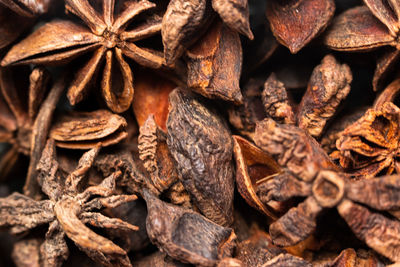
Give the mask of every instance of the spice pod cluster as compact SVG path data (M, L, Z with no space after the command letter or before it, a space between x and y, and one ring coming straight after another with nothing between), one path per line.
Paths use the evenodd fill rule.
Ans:
M397 266L400 262L400 74L400 2L395 0L181 0L0 0L0 266L165 266L265 267L274 266Z

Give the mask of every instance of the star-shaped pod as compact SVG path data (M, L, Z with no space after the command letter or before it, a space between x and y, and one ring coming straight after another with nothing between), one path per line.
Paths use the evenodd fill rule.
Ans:
M390 84L381 94L376 100L374 106L366 111L364 115L341 132L336 144L339 154L340 164L355 176L362 176L373 177L380 174L385 174L400 173L400 163L398 160L400 153L400 145L399 141L400 129L400 109L393 102L400 89L400 78Z
M398 195L400 187L400 176L396 175L380 177L375 179L352 180L348 179L348 175L337 170L328 164L324 164L324 160L321 156L326 155L314 140L302 130L292 125L280 125L269 118L257 124L255 139L256 144L265 151L273 155L280 165L285 168L292 175L276 176L263 184L264 190L261 199L265 201L275 200L284 201L294 197L305 197L304 201L291 209L270 226L269 230L274 243L281 246L292 246L307 238L316 228L317 218L324 209L337 208L338 212L356 236L376 251L393 261L400 261L400 222L384 215L378 211L391 211L398 210L400 206Z
M68 257L68 249L65 237L71 239L79 249L85 252L90 258L107 266L132 266L125 250L108 239L96 233L85 225L89 225L101 228L118 229L126 231L137 230L137 227L132 225L117 218L110 218L97 211L103 208L113 208L125 203L136 199L136 195L121 195L116 192L116 180L122 173L118 171L113 173L98 184L86 187L82 186L82 181L91 167L99 151L99 146L88 151L81 157L76 168L68 174L57 160L54 141L49 139L37 167L38 171L38 180L42 190L50 198L45 200L35 200L19 193L14 193L5 198L0 198L0 226L9 229L11 233L16 234L25 232L34 229L40 225L49 224L45 239L40 248L40 255L41 265L48 266L60 266Z
M355 7L346 11L337 17L328 31L324 42L331 49L343 51L363 51L384 46L392 46L393 48L388 50L385 55L378 60L377 65L373 79L373 84L374 90L381 89L384 85L384 80L391 68L400 58L399 42L398 38L400 22L400 2L396 0L364 0L365 6L361 6Z
M161 17L156 16L149 16L141 23L132 28L128 28L132 20L145 11L153 8L157 5L147 0L133 1L126 1L116 4L114 0L102 0L102 8L98 8L99 4L95 5L86 0L66 0L66 9L80 18L85 25L80 24L70 20L54 20L45 24L12 48L2 61L3 66L18 64L63 64L85 53L93 53L90 59L77 71L68 91L69 102L74 105L82 100L87 93L90 82L96 77L96 73L101 72L102 79L101 84L102 95L108 107L113 111L119 113L128 109L132 101L134 92L133 83L133 76L131 68L124 58L127 57L146 67L160 68L164 61L161 53L148 49L138 47L135 42L148 38L160 32L161 28Z

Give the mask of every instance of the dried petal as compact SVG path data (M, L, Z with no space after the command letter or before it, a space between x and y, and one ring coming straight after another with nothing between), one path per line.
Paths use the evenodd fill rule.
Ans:
M86 149L94 147L99 143L103 146L111 145L119 142L127 136L126 129L126 120L122 117L105 110L98 110L91 112L75 112L69 115L65 115L59 118L57 122L53 126L50 133L50 137L56 141L56 145L63 148Z
M4 48L15 40L22 33L28 28L32 26L33 20L32 18L17 15L8 8L7 8L0 4L0 36L2 36L0 40L0 49ZM18 23L14 22L18 21Z
M164 57L167 65L171 65L183 54L185 49L195 41L207 21L210 17L210 13L208 9L206 0L171 0L165 13L163 19L161 32L164 48Z
M238 104L242 103L243 97L241 94L239 84L242 60L242 50L239 35L225 26L220 21L216 21L203 37L193 46L187 51L188 63L188 76L187 83L190 88L196 92L208 98L220 98L227 101L232 101Z
M335 8L334 0L313 0L305 1L301 0L287 1L272 0L267 2L268 6L266 15L270 23L271 29L278 41L283 45L289 48L292 53L296 53L311 41L315 37L326 28L327 24L333 16Z
M212 0L212 6L214 10L218 13L226 25L227 25L232 29L246 36L252 41L254 37L252 32L251 32L249 20L249 13L248 0Z
M146 201L148 210L148 216L146 220L146 225L147 231L152 242L156 244L159 248L175 259L193 264L198 264L202 266L214 266L217 260L227 256L231 256L233 248L235 247L235 241L236 237L232 229L223 227L190 210L186 209L163 202L146 190L143 190L143 196Z
M385 87L386 83L386 78L390 76L389 74L394 70L396 69L395 66L398 61L400 57L400 51L396 48L389 47L387 52L382 56L378 59L372 82L374 91L379 91Z
M340 65L332 55L326 55L323 59L320 65L315 68L312 74L305 94L298 108L297 119L299 127L306 130L311 135L318 138L321 134L327 122L335 113L339 105L346 97L350 91L350 84L352 80L352 74L350 69L346 64Z
M194 202L206 217L221 225L231 225L233 218L233 196L234 184L232 158L232 140L228 129L225 123L217 113L209 108L203 99L197 98L190 94L179 89L175 89L170 95L170 111L167 123L168 135L167 143L171 153L177 164L177 170L181 177L183 185L192 197Z
M69 254L69 250L67 244L65 240L65 234L62 229L58 221L53 221L50 225L48 230L46 234L46 238L40 247L41 260L44 266L61 266L64 261L68 258Z
M330 49L349 51L356 50L356 51L369 49L386 45L391 45L394 41L394 37L390 34L388 30L379 20L375 18L366 6L360 6L347 10L336 18L327 32L325 37L324 42Z
M364 0L365 4L367 5L369 9L374 15L376 17L388 28L392 36L396 37L399 31L400 23L397 16L399 15L399 11L400 7L399 2L391 0L386 1L380 0Z

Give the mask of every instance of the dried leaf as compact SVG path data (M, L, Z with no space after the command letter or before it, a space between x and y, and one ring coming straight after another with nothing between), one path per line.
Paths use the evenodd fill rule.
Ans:
M240 91L239 82L241 70L242 58L242 50L239 35L223 25L220 21L216 21L202 38L193 46L187 51L188 63L188 76L187 83L190 88L196 92L208 98L220 98L227 101L232 101L237 104L242 103L243 97Z
M210 109L203 99L197 98L189 93L179 89L175 89L170 95L170 111L167 123L168 134L167 143L171 153L175 160L177 169L181 177L184 186L191 196L194 202L205 216L215 222L222 225L231 225L233 218L233 197L234 183L232 159L232 151L233 145L230 133L225 123L219 115L214 111Z

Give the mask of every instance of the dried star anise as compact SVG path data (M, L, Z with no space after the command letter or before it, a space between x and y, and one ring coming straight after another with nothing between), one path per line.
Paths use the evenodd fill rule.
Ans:
M250 39L254 38L250 28L249 19L248 0L171 0L169 4L166 12L163 18L162 27L162 36L164 47L164 57L167 65L173 65L180 56L182 56L186 49L198 39L199 39L206 29L214 16L211 7L218 13L225 24L233 30L245 35Z
M278 245L285 246L294 245L309 236L316 229L316 219L323 209L336 207L339 213L349 226L355 235L376 251L394 261L399 261L400 223L397 219L393 219L377 212L397 210L400 204L397 197L400 181L400 176L386 176L377 178L354 181L349 180L347 174L339 172L335 167L321 161L322 149L305 135L304 131L290 125L281 125L267 119L257 124L255 139L256 144L265 151L272 154L281 165L286 167L290 175L283 177L277 176L265 182L261 199L265 202L272 199L281 201L296 197L307 197L304 201L292 208L284 215L271 225L269 229L273 242ZM302 162L306 163L306 168L298 168ZM299 140L295 145L291 144L293 138Z
M13 167L18 157L19 153L30 155L31 143L31 134L33 129L33 125L40 106L47 90L46 86L49 80L49 75L44 68L37 68L32 71L29 78L29 82L22 79L16 80L17 73L25 73L26 69L20 68L8 69L0 68L0 87L1 91L0 106L1 111L0 115L1 135L1 142L6 142L12 145L11 149L2 158L0 165L0 173L2 177L7 176L8 170ZM26 87L28 87L29 100L26 102ZM28 101L28 108L25 106Z
M322 60L321 64L315 67L310 78L306 91L297 109L297 113L295 114L293 105L288 97L286 90L283 84L273 75L265 82L262 97L266 113L272 118L287 123L297 124L301 129L306 129L308 133L314 137L320 137L327 122L335 113L340 103L345 99L349 92L352 79L352 75L349 67L345 64L341 64L331 55L327 55Z
M283 1L277 0L271 0L267 2L267 10L266 14L270 24L272 32L278 41L283 45L289 48L292 53L296 53L300 50L325 29L333 16L335 9L335 4L333 0L287 0Z
M360 6L349 9L337 17L336 17L326 35L324 40L326 45L330 48L343 51L363 51L384 46L392 46L393 48L387 50L385 54L378 60L372 83L374 90L378 90L385 86L385 78L392 69L392 66L397 62L400 55L398 38L400 17L399 15L400 5L399 1L395 0L364 0L365 6Z
M379 174L385 174L400 173L400 166L398 160L400 153L400 146L399 142L400 132L400 109L393 103L394 99L400 88L400 80L398 79L390 84L381 94L376 100L373 108L367 110L363 116L340 133L340 137L336 143L339 153L340 164L354 175L358 176L373 177Z
M151 16L133 29L128 28L131 21L144 11L154 8L155 4L147 0L135 1L127 1L116 4L114 0L102 0L102 12L99 11L86 0L66 0L66 9L80 18L87 26L68 20L55 20L47 23L38 29L11 49L2 61L2 66L14 64L61 64L71 60L85 53L92 52L92 58L76 73L68 91L69 102L74 105L82 100L87 93L88 87L97 73L101 71L102 63L105 59L105 65L102 71L101 88L103 97L107 105L112 111L120 113L128 109L131 104L134 92L133 83L133 76L131 68L124 58L125 56L146 67L159 68L163 65L163 59L156 51L139 47L133 43L157 34L161 29L161 18L156 15Z
M96 227L125 229L125 231L138 230L136 227L117 218L109 218L95 211L105 207L111 208L136 199L136 195L121 195L116 193L116 180L120 173L116 172L103 180L100 184L88 187L81 191L80 183L92 165L100 147L94 148L83 154L75 170L67 175L60 167L57 161L54 141L49 140L38 165L38 180L44 193L48 196L49 200L34 200L18 193L14 193L8 197L0 199L0 226L9 228L11 232L15 234L28 231L40 225L49 224L45 240L40 247L40 261L47 266L60 266L68 256L68 249L65 239L65 235L69 238L92 259L106 265L118 264L120 266L131 266L125 251L111 241L95 233L84 224L89 224Z

